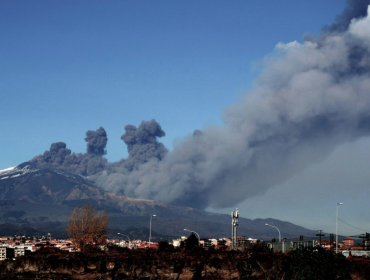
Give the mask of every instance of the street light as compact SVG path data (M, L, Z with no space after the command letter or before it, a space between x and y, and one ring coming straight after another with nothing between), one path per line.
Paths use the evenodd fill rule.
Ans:
M198 237L198 246L200 246L200 238L198 233L197 232L186 229L183 230L185 231L194 232Z
M264 225L268 226L273 227L277 229L279 233L279 242L281 242L281 234L279 229L275 226L271 225L267 223Z
M339 203L337 203L336 212L336 253L338 253L338 207L339 205L343 205L343 203L341 202Z
M154 215L151 215L150 218L150 227L149 242L149 247L150 249L151 237L151 227L152 217L156 217L155 213Z
M130 239L127 235L119 233L117 234L120 235L127 237L129 242L128 244L129 250L130 248Z

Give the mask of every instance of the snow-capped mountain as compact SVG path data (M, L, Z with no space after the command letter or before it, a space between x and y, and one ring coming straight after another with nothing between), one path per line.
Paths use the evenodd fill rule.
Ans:
M10 179L14 179L20 176L21 176L32 173L37 172L38 170L34 164L29 163L25 163L18 166L12 167L2 170L0 170L0 180Z
M110 228L125 229L131 227L148 227L150 214L157 214L152 229L165 235L178 236L184 234L183 229L187 228L196 229L198 233L204 236L222 237L229 236L231 219L228 215L211 213L188 207L175 206L150 200L131 198L110 193L99 188L85 178L78 175L45 168L39 168L36 162L26 162L15 167L8 168L0 171L0 223L8 223L35 228L47 228L51 231L50 226L65 230L65 225L74 207L79 205L92 204L99 210L105 208L110 215ZM313 234L313 232L290 223L271 219L259 219L253 220L243 218L239 219L239 234L260 238L268 238L273 237L273 232L264 223L277 224L285 237Z

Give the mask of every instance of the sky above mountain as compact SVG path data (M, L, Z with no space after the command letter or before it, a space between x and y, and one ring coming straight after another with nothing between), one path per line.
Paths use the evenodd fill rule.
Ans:
M230 116L230 105L238 102L250 94L254 82L266 64L277 56L276 46L288 46L292 42L303 43L303 38L318 38L324 27L342 31L340 25L332 25L337 15L341 14L346 4L345 0L271 1L113 1L108 3L99 1L65 1L61 2L41 1L0 1L1 75L0 91L1 147L0 170L28 160L50 148L51 143L63 141L73 152L86 152L85 131L105 127L108 137L106 158L112 162L128 156L127 147L121 139L127 124L139 126L142 121L154 119L160 124L166 135L159 140L170 150L196 129L223 126L226 116ZM312 229L335 230L335 217L336 203L341 201L340 215L345 222L370 232L367 213L369 151L370 141L367 137L351 139L337 144L321 158L281 180L273 186L242 201L237 201L234 206L240 208L242 216L250 218L275 218L292 222ZM363 232L341 222L340 229L348 235ZM210 210L227 213L235 207L218 204Z

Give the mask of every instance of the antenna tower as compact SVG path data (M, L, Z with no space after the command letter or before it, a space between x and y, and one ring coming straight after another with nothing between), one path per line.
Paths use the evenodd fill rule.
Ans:
M237 249L237 227L239 223L238 224L239 211L237 207L235 210L236 211L231 212L232 222L232 249L235 250Z

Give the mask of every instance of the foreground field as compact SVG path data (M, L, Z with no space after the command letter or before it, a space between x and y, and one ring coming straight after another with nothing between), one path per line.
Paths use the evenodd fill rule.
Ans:
M250 279L309 279L304 276L297 278L291 278L292 267L297 265L290 254L274 254L266 251L262 248L242 252L238 251L207 250L196 248L187 251L183 249L155 250L151 249L139 250L128 250L120 248L112 248L105 251L95 250L85 254L79 253L70 253L54 249L42 250L29 256L17 258L16 260L6 260L0 266L0 279L7 279L175 279ZM341 259L341 267L348 265L351 274L339 276L331 279L370 279L370 263L368 259L360 258ZM312 268L307 267L308 274ZM316 279L322 279L318 274ZM326 268L331 269L330 265Z

